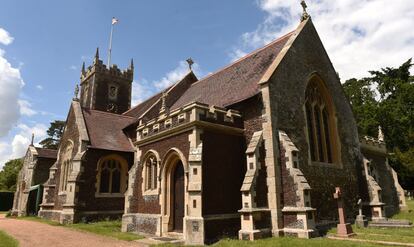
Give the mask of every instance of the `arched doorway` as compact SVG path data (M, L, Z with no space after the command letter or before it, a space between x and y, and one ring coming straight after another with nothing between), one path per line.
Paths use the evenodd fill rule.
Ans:
M172 213L172 230L176 232L182 232L183 230L184 205L184 168L182 162L178 161L176 165L172 174L171 185L171 195L172 201L171 199Z
M163 161L160 169L161 181L161 200L160 202L162 219L161 228L161 236L168 236L169 232L183 233L185 230L184 218L186 214L187 195L185 189L187 185L187 160L180 150L172 147L165 155L162 159Z

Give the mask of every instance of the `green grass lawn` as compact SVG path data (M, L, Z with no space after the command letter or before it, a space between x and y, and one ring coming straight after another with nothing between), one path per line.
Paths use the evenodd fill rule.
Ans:
M319 247L324 246L347 247L365 247L380 246L375 244L347 241L333 240L325 238L302 239L290 237L280 237L276 238L269 238L252 241L239 240L225 239L218 242L210 246L219 247L283 247L293 246L302 247ZM178 245L170 244L161 244L160 247L173 247Z
M286 237L280 238L271 238L254 241L255 242L236 240L222 240L212 246L222 247L245 246L253 247L260 246L277 246L307 246L311 247L315 246L333 246L337 247L354 246L382 246L378 244L358 242L334 240L324 238L306 239L302 239ZM398 228L394 229L386 228L388 229L374 228L357 228L353 225L353 229L358 235L354 238L368 240L385 241L409 243L414 243L414 229L404 229ZM407 219L414 222L414 200L410 201L407 200L407 208L392 217L394 219ZM328 233L336 233L336 227Z
M19 246L18 241L13 238L12 237L8 235L4 232L0 230L0 247L15 247Z
M353 224L353 230L358 235L353 238L361 239L381 241L386 241L408 243L414 243L414 228L407 228L409 229L403 228L358 228ZM397 214L392 217L392 219L407 219L414 223L414 200L408 201L407 199L407 208L403 209ZM331 234L336 234L336 227L328 232Z
M34 217L18 217L18 219L34 221L51 225L56 226L68 227L69 228L89 232L96 234L110 237L115 238L120 240L131 241L143 238L142 236L133 233L129 233L121 232L121 226L122 224L120 220L112 220L95 222L87 223L80 223L63 225L53 221L47 220L38 217Z
M67 227L74 229L91 232L97 234L106 236L122 240L131 241L143 238L143 237L136 234L132 233L121 232L121 224L122 226L121 220L113 220L109 221L104 221L89 223L81 223L65 225Z
M260 240L252 241L230 240L222 240L212 246L219 247L247 246L252 247L272 247L287 246L310 247L330 246L341 247L348 247L359 246L363 247L378 246L373 244L345 241L333 240L325 238L303 239L288 237L282 237L278 238L269 238Z
M395 219L406 219L414 223L414 200L410 200L406 199L407 207L407 208L403 210L399 213L393 216L392 218Z

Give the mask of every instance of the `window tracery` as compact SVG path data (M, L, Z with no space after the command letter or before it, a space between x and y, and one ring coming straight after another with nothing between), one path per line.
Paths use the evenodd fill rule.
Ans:
M98 179L97 194L119 194L124 192L126 188L125 189L126 179L126 166L123 161L112 156L109 156L100 161L98 165Z
M306 115L307 128L310 156L312 161L326 163L334 163L337 161L335 156L336 140L334 139L336 126L334 116L333 105L329 96L325 88L323 88L322 82L314 78L314 79L310 81L306 91L305 113Z
M73 145L72 141L69 140L66 144L66 146L60 158L61 160L60 182L59 191L66 191L67 189L68 180L70 173L72 169L72 157Z

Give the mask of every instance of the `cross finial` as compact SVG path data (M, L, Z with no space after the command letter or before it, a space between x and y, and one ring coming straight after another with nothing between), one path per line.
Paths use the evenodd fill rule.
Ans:
M306 8L307 10L307 5L305 1L306 0L302 0L301 3L302 9L303 7L303 12L301 18L301 22L302 22L310 17L309 13L308 15Z
M31 142L31 144L29 145L33 146L34 144L34 133L32 133Z
M76 84L74 92L74 100L78 100L79 89L79 85L77 84Z
M192 66L194 63L194 62L191 57L186 60L186 61L188 64L190 71L192 71Z

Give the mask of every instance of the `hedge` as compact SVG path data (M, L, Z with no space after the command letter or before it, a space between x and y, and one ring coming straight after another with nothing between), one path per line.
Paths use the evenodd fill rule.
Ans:
M12 209L13 205L14 192L0 192L0 211L7 211L11 209Z

